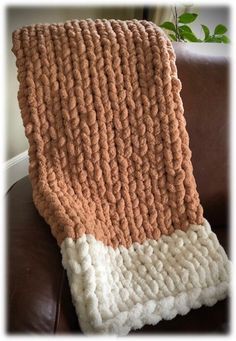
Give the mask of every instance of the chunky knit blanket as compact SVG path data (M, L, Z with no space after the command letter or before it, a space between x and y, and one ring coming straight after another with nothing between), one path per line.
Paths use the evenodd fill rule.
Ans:
M204 305L210 306L226 297L229 283L229 261L215 234L203 216L192 168L189 142L180 94L181 84L178 78L173 47L161 29L147 21L94 20L69 20L63 24L40 24L22 28L13 32L13 51L17 60L19 87L18 98L26 134L29 141L29 173L33 190L33 200L39 212L50 226L52 233L61 249L63 265L67 271L73 300L82 330L86 333L112 333L123 335L146 324L156 324L163 319L172 319L178 314L184 315L192 308L198 308Z

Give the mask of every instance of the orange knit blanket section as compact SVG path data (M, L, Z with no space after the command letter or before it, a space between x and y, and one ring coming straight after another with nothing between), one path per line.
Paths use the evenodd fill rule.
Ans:
M29 171L32 184L34 204L50 226L59 246L67 236L75 240L85 234L90 234L107 245L115 248L121 245L128 247L135 242L143 243L147 239L159 239L162 234L170 235L177 229L187 230L190 224L203 224L203 214L192 170L191 155L183 107L180 95L181 85L177 75L173 47L161 29L151 22L134 20L127 21L98 19L94 20L71 20L63 24L40 24L22 28L13 32L13 51L16 56L20 86L18 97L23 119L26 135L29 141Z

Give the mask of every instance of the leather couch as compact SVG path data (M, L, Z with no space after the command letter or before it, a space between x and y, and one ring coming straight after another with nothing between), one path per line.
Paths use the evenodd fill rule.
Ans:
M39 215L33 203L29 178L25 177L12 186L6 195L7 205L7 287L7 333L81 333L71 298L66 274L61 264L61 255L55 240L50 233L50 228ZM205 215L228 254L228 156L228 74L229 62L223 57L208 57L190 53L187 47L175 44L178 72L183 85L182 96L189 135L194 173ZM146 326L130 334L154 333L229 333L229 307L228 298L211 307L203 307L199 309L190 311L186 316L178 316L170 321L162 321L155 326Z

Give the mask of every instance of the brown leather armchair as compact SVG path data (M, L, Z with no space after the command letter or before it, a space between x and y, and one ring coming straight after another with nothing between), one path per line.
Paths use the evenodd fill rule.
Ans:
M7 254L8 267L7 292L7 332L12 333L81 333L72 301L65 271L61 264L61 255L55 240L50 233L50 228L39 215L32 201L31 186L27 176L16 183L7 193L7 237L8 241ZM190 53L186 47L176 47L178 73L183 85L182 96L189 135L194 172L205 216L211 224L213 230L228 253L228 224L227 220L228 210L228 62L225 58L213 57L206 57ZM199 309L190 311L186 316L178 316L170 321L162 321L155 326L146 326L140 330L131 332L131 334L144 333L227 333L229 329L228 306L227 299L211 307L203 307Z

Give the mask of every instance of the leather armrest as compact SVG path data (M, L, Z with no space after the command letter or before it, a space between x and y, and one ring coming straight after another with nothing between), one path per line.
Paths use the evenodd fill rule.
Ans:
M39 215L32 201L31 187L28 176L15 184L7 195L7 222L8 230L7 239L8 280L7 284L8 290L8 331L17 333L22 332L53 333L55 327L58 311L58 298L62 289L63 269L61 265L61 257L60 252L55 240L51 234L49 227Z

